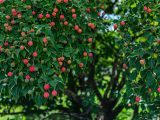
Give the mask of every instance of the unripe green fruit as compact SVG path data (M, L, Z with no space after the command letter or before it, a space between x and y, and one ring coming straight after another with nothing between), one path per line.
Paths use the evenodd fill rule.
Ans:
M70 22L69 25L69 27L72 27L73 26Z
M30 81L26 79L25 78L25 82L28 83Z
M17 43L19 42L15 41L14 40L13 45L17 45Z
M30 78L30 81L33 82L34 80L34 78Z
M38 71L38 67L35 67L35 71Z
M43 51L46 52L48 51L47 48L43 48Z
M28 93L30 96L32 94L32 90L29 90Z
M19 72L19 76L23 76L23 72Z
M61 27L63 24L61 21L60 23Z
M65 36L65 33L63 31L62 35Z
M32 65L29 63L28 62L27 67L30 67Z
M15 67L15 63L13 63L15 62L11 63L11 67Z
M74 41L76 37L73 35L71 37Z
M25 39L24 38L23 43L27 43L27 40Z
M3 82L8 82L8 78L4 78L6 79L3 79Z
M44 64L44 60L41 60L41 64Z
M18 39L22 40L25 38L21 37Z
M19 25L22 26L25 24L22 22L21 21Z
M9 49L5 49L5 53L9 53Z
M32 16L28 17L31 19L34 17Z
M5 49L3 48L1 48L1 52L4 52Z

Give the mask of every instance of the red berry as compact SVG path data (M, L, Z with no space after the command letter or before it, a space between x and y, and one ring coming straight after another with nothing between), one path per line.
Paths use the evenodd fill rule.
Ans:
M64 3L68 3L68 0L64 0Z
M160 87L158 87L157 91L160 93Z
M81 62L79 65L80 68L83 68L84 66L83 62L82 64Z
M14 20L11 20L11 23L12 25L16 23L15 22Z
M147 10L148 13L151 13L152 11L149 7Z
M52 15L53 16L55 17L56 16L56 12L53 12Z
M68 22L66 21L64 21L64 25L67 26L68 24Z
M92 38L88 38L88 42L92 43L90 42L92 42Z
M64 56L60 57L60 61L64 61L64 57L62 57Z
M145 6L144 7L144 11L147 11L148 8Z
M27 59L23 59L23 63L26 64L28 64L29 60Z
M6 18L8 21L10 18L10 16L7 15Z
M79 26L77 25L75 25L74 29L77 31L79 28Z
M118 26L117 24L114 24L114 28L115 30L119 27Z
M126 22L122 21L120 22L121 26L124 26L126 24L124 23Z
M83 52L83 56L86 57L87 56L87 52Z
M52 96L57 96L57 91L55 90L52 91Z
M64 15L60 15L60 19L63 20L64 19Z
M30 75L26 75L25 78L25 79L30 80Z
M89 55L89 57L93 57L93 53L90 52Z
M44 90L49 90L50 86L49 84L45 84L44 86Z
M136 96L135 100L137 103L140 102L140 97L138 96Z
M38 15L38 18L41 19L43 18L43 14L42 13Z
M48 98L49 97L49 93L48 92L44 92L44 96L43 94L44 98Z
M7 47L8 46L8 42L5 42L4 45L5 46Z
M46 37L44 38L43 39L44 44L45 43L49 42L48 41Z
M32 15L35 15L37 13L34 11L32 11Z
M29 69L30 72L35 72L35 66L30 66Z
M28 46L32 46L33 44L32 40L31 42L30 40L28 43Z
M14 74L12 72L8 72L8 76L10 77Z
M65 69L67 68L63 67L61 68L62 72L65 72L67 70Z
M75 19L76 19L77 15L76 14L72 14L72 18Z
M75 13L75 9L71 9L71 12L74 13Z
M63 1L61 0L57 0L58 3L61 3Z
M51 22L49 23L51 26L55 26L55 22Z
M54 8L53 12L54 11L56 14L58 12L58 8Z
M50 18L50 14L46 14L46 18Z
M32 57L37 57L38 55L39 54L35 51L35 53L34 51L32 55L34 56Z
M0 0L0 4L3 4L4 2L4 0Z

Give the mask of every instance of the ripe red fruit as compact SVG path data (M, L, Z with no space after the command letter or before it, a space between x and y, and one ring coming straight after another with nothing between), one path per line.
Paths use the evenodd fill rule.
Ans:
M90 8L88 8L87 7L86 12L90 13Z
M44 96L43 94L44 98L48 98L49 97L49 93L48 92L44 92Z
M62 66L63 64L63 62L59 62L59 65Z
M71 11L73 13L75 13L75 9L72 8Z
M54 16L56 16L56 12L52 12L52 16L56 17Z
M115 30L119 27L118 26L117 24L114 24L114 28Z
M44 90L49 90L50 86L49 84L45 84L44 86Z
M9 26L8 23L5 23L4 26L7 27Z
M53 27L54 25L55 27L55 22L50 22L49 24Z
M160 93L160 87L158 87L157 91Z
M7 15L6 18L8 21L10 18L10 16Z
M6 46L8 46L8 42L6 41L4 44L4 46L8 47Z
M64 0L64 3L68 3L68 0Z
M76 14L72 14L72 18L75 19L76 19L77 15Z
M30 66L29 69L30 72L35 72L35 66Z
M57 0L58 3L61 3L63 1L61 0Z
M35 15L37 13L34 11L32 11L32 15Z
M34 32L34 29L31 29L30 32Z
M62 57L64 56L60 57L60 61L64 61L64 57Z
M92 38L88 38L88 42L92 42Z
M90 52L89 55L89 57L93 57L93 53Z
M34 51L32 55L34 56L32 57L37 57L38 55L39 54L35 51L35 53Z
M78 31L78 33L82 33L82 29L78 29L77 33Z
M52 91L52 96L57 96L57 91L55 90Z
M26 75L25 78L25 79L30 80L31 76L30 78L30 75Z
M124 26L126 24L124 23L126 22L122 21L120 22L121 26Z
M12 26L8 26L7 29L9 31L13 30L12 29Z
M64 25L67 26L68 24L68 22L66 21L64 21Z
M28 59L23 59L23 63L27 65L29 61Z
M12 72L8 72L8 76L10 77L14 74Z
M28 43L28 46L32 46L33 44L32 40L31 42L30 40Z
M11 23L12 25L16 23L15 22L14 20L11 20Z
M43 14L42 13L38 15L38 18L41 19L43 18Z
M46 14L46 18L50 18L50 14Z
M21 32L21 35L24 36L25 36L25 32Z
M60 15L60 19L63 20L64 19L64 15Z
M143 58L141 61L140 59L140 64L143 65L145 64L145 60Z
M124 69L127 69L128 68L127 64L124 63L123 66Z
M76 31L80 28L79 27L78 25L75 25L74 28Z
M54 11L56 14L58 12L58 8L54 8L53 12Z
M143 11L147 11L147 9L148 9L145 5L143 9L145 10Z
M64 68L63 66L61 69L62 72L65 72L66 70L65 66Z
M137 102L140 102L140 97L138 96L136 96L135 101L135 102L139 103Z
M48 41L46 37L44 38L43 39L44 44L45 43L49 42Z
M82 64L81 62L79 65L80 68L83 68L84 66L83 62Z
M83 56L86 57L87 56L87 52L83 52Z
M149 7L147 10L148 13L151 13L152 11Z
M4 2L4 0L0 0L0 4L3 4Z

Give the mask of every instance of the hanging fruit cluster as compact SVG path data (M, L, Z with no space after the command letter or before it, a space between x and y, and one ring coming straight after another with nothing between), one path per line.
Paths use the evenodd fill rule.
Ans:
M92 61L93 51L89 48L95 40L95 32L97 28L97 19L99 14L97 8L93 6L95 4L94 0L83 1L71 0L4 0L0 0L0 17L1 21L0 34L0 83L1 81L0 89L2 92L1 96L11 96L16 99L23 97L28 97L35 100L40 99L51 99L58 94L58 90L63 90L67 76L71 69L75 71L74 73L75 75L79 72L84 70L88 63Z

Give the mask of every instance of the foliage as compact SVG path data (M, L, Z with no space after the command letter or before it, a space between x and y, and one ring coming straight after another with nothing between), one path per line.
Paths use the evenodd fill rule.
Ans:
M59 92L64 90L65 85L65 81L69 79L68 74L72 68L72 71L75 76L84 70L92 60L93 51L89 48L95 40L95 32L97 28L98 10L95 6L94 0L86 1L78 1L74 0L70 1L66 0L62 1L63 0L44 0L4 0L6 1L1 0L0 4L1 8L0 16L2 28L1 26L0 30L1 34L0 35L0 70L1 68L0 77L0 81L1 83L0 88L2 97L12 98L20 103L26 100L24 99L34 100L37 105L45 104L45 102L53 99L53 97L57 95L57 90L59 94Z
M148 119L149 116L150 120L154 115L158 114L159 104L160 103L159 98L160 86L159 88L160 78L160 52L160 48L159 31L160 31L159 27L159 23L160 15L157 11L159 11L159 0L153 1L155 0L144 1L134 0L129 0L124 2L122 6L121 6L123 10L123 14L125 13L118 24L117 23L118 27L117 31L120 33L122 40L118 41L119 45L121 48L121 53L123 56L123 64L126 70L127 79L126 84L126 90L124 100L125 104L126 103L134 109L135 117L136 115L139 119L141 115L144 120L144 116L145 114ZM138 117L138 111L142 114Z

